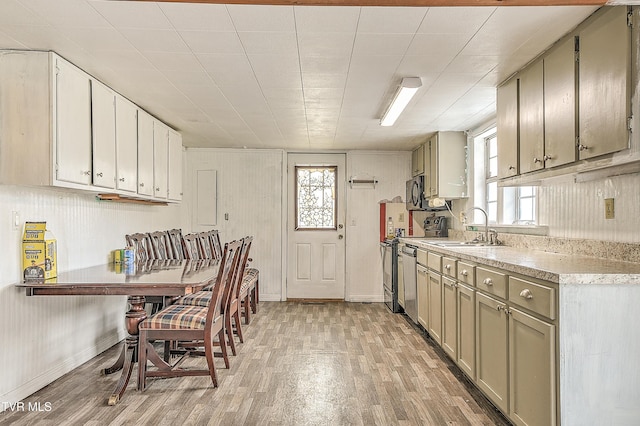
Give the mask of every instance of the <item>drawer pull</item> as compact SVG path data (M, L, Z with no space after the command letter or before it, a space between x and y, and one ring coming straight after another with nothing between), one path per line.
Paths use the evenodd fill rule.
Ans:
M467 275L468 277L468 272L467 270L463 270L462 272L461 270L461 275L466 277Z
M483 284L488 286L492 286L493 284L493 282L491 278L486 278L485 280L484 278Z
M525 289L520 292L520 296L528 300L533 299L533 295L531 291L529 289Z
M445 269L448 270L452 269L451 268L451 266L452 265L449 264L445 265Z

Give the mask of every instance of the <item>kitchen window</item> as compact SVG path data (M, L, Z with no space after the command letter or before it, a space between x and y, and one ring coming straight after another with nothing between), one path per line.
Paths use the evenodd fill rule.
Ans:
M475 175L484 181L484 185L476 186L477 196L476 194L477 205L483 205L487 213L489 222L495 225L537 225L537 188L533 186L511 187L498 187L498 169L497 136L496 127L492 126L474 139L475 155L475 166L483 172ZM481 223L484 219L477 215L473 218L475 224Z

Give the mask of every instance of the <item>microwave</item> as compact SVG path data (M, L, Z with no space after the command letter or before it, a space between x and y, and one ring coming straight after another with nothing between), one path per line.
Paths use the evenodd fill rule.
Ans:
M424 199L424 175L420 175L414 177L406 182L406 209L410 211L411 210L422 210L424 205L426 205L426 201Z

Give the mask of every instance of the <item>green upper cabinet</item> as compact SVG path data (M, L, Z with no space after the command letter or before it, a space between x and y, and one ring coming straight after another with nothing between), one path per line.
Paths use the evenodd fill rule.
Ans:
M521 72L520 76L519 99L519 122L520 136L519 141L520 145L519 156L520 173L525 173L543 168L544 146L544 101L543 86L544 76L543 61L539 60Z
M579 32L579 159L586 159L628 148L629 144L628 118L630 117L630 95L631 29L628 23L628 11L626 7L609 7Z
M575 88L576 84L575 47L576 41L574 37L570 37L554 47L544 59L544 162L545 168L549 168L570 163L576 161L576 103Z
M518 101L518 86L519 80L516 76L497 88L497 122L498 156L499 161L498 168L498 178L505 178L518 175L518 112L519 108Z
M425 146L423 143L412 151L412 176L417 176L424 173L425 150Z

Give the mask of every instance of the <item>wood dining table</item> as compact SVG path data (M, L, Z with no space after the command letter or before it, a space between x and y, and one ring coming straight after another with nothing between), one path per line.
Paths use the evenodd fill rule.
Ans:
M105 376L122 370L120 378L108 400L108 405L116 405L122 397L127 387L134 366L137 361L138 333L138 325L148 316L145 307L146 297L162 298L168 301L200 290L215 280L218 272L219 260L151 260L129 264L114 263L95 266L59 273L57 277L47 280L25 281L15 285L26 289L26 296L42 296L97 295L104 296L121 295L128 296L129 307L125 315L125 323L128 334L124 341L120 355L113 365L100 371Z

